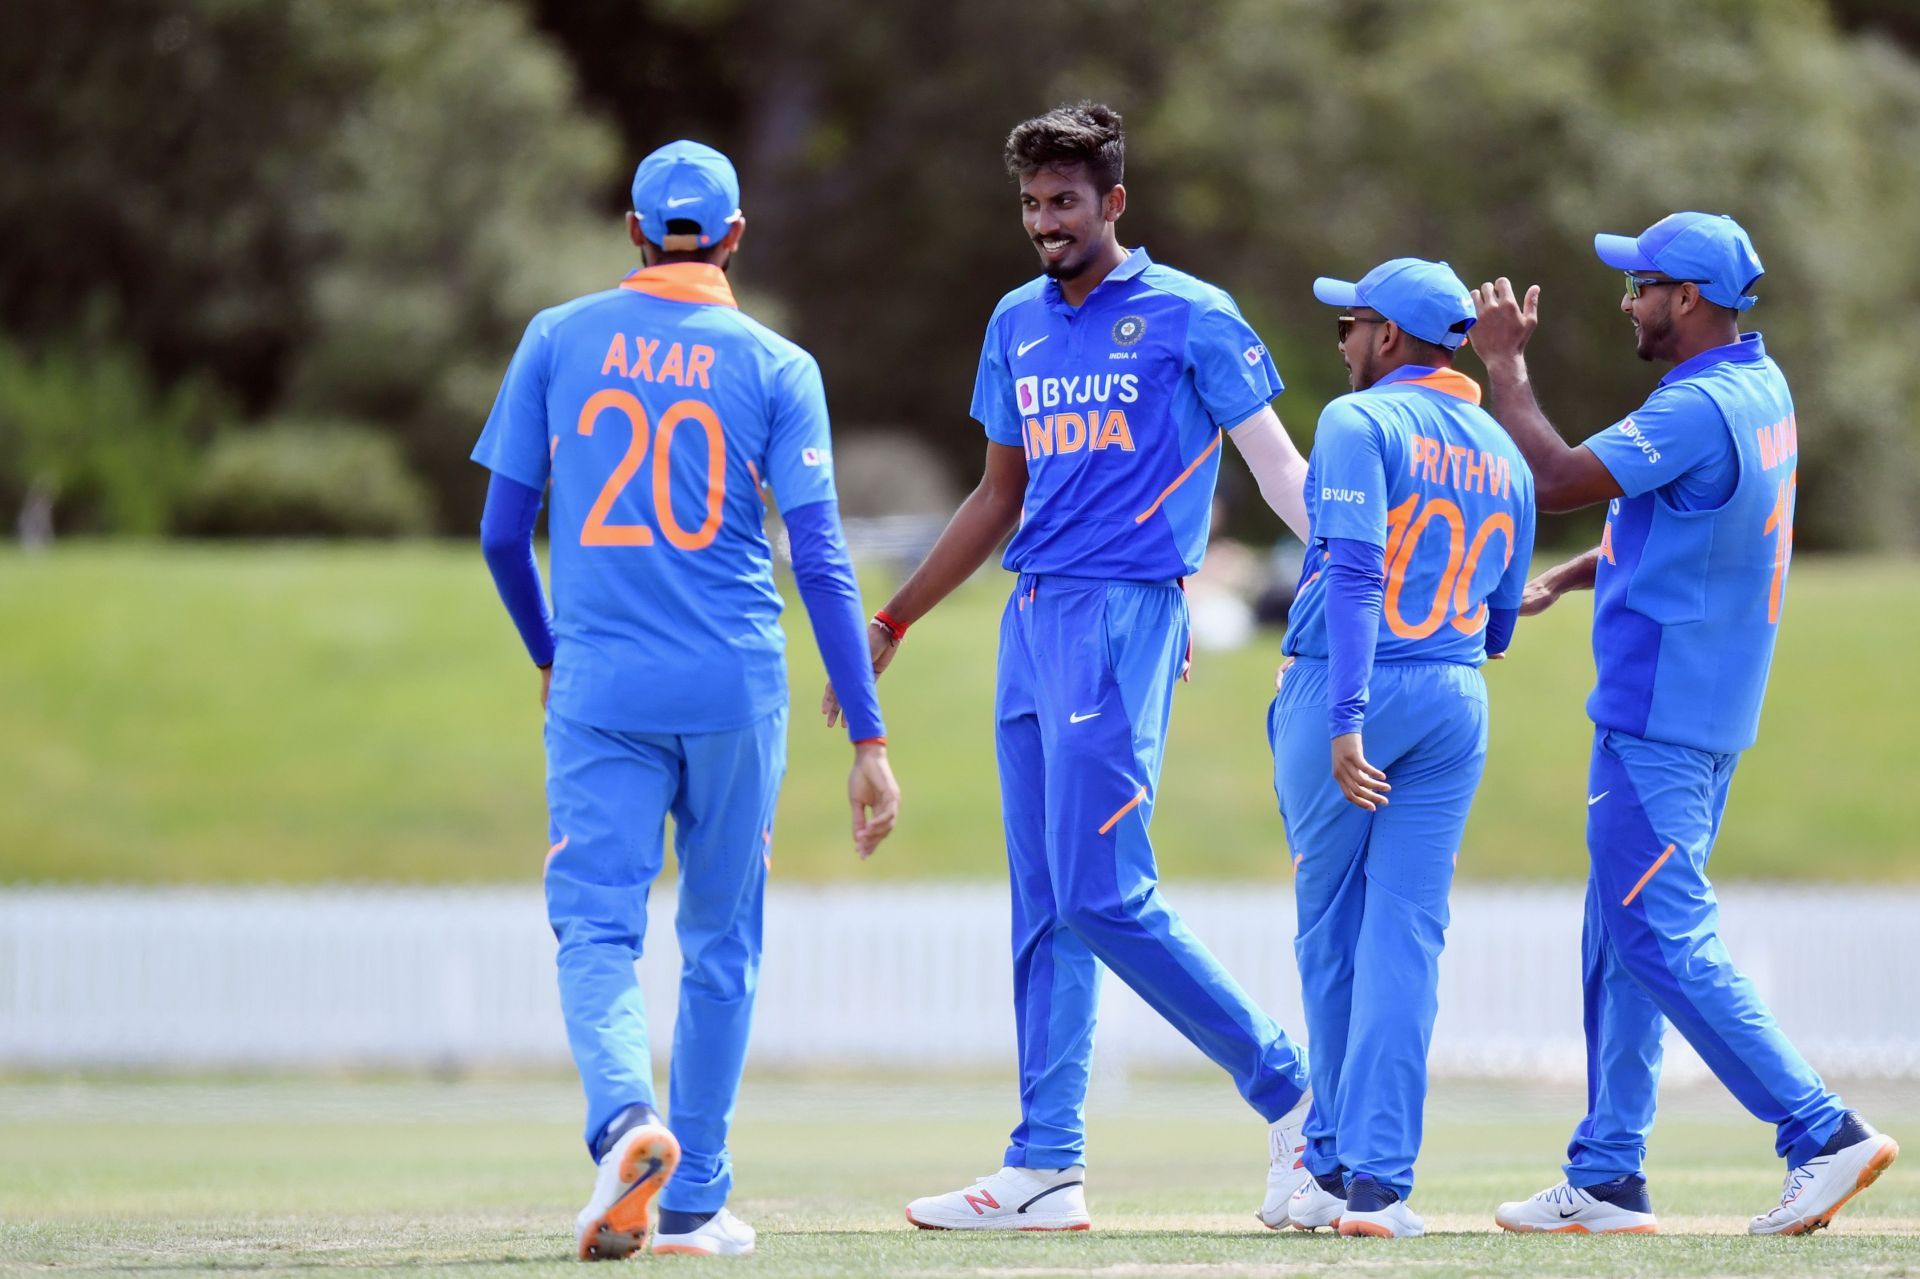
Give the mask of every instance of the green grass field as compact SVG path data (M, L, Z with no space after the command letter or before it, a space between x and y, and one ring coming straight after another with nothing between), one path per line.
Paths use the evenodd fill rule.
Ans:
M1265 1133L1220 1080L1135 1080L1124 1093L1096 1093L1091 1105L1089 1201L1096 1228L1085 1235L986 1237L914 1232L901 1218L906 1198L952 1187L997 1162L1012 1101L1005 1089L977 1082L748 1080L736 1123L734 1208L761 1230L760 1254L740 1263L645 1257L632 1263L679 1275L718 1265L743 1275L1299 1275L1342 1270L1429 1276L1633 1275L1637 1276L1912 1275L1920 1272L1920 1175L1898 1165L1824 1233L1801 1239L1748 1239L1745 1218L1777 1199L1780 1173L1767 1133L1714 1090L1668 1090L1648 1172L1666 1234L1616 1239L1504 1236L1491 1226L1492 1207L1557 1179L1556 1160L1579 1105L1570 1091L1438 1083L1413 1200L1434 1232L1422 1240L1383 1242L1264 1230L1251 1219L1264 1179ZM479 1277L580 1274L571 1258L571 1221L589 1182L570 1084L542 1078L453 1084L286 1081L232 1084L11 1082L0 1095L0 1272L11 1274L241 1272L259 1275L437 1273ZM1852 1093L1896 1134L1920 1112L1883 1090Z
M0 556L0 880L149 882L494 881L537 876L546 847L535 681L472 547L419 545L253 548L64 547L45 557ZM1920 677L1904 650L1920 626L1920 561L1801 560L1797 564L1761 742L1744 762L1714 867L1721 877L1920 881L1920 841L1906 808ZM796 879L997 877L1004 874L990 725L993 650L1004 576L985 574L916 630L882 687L905 804L899 831L870 865L857 865L846 837L844 737L821 729L814 712L821 676L805 624L794 626L792 763L778 826L776 872ZM1591 676L1584 597L1522 627L1514 659L1488 669L1494 700L1493 753L1459 867L1481 879L1571 879L1584 873L1581 806L1588 735L1581 706ZM1263 727L1278 637L1267 635L1237 653L1203 655L1178 698L1154 833L1168 879L1262 879L1286 874Z

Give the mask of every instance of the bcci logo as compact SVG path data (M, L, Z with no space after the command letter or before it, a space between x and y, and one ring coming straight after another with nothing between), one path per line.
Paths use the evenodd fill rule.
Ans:
M1018 379L1015 384L1017 411L1022 416L1036 412L1039 406L1038 376L1029 376Z
M1136 315L1128 315L1116 321L1111 332L1112 339L1115 344L1122 347L1130 347L1136 345L1142 338L1146 329L1146 323L1143 317Z

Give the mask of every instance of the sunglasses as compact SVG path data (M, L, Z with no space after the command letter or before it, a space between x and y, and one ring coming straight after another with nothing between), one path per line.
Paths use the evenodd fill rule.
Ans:
M1348 314L1343 314L1336 318L1338 341L1342 343L1346 341L1355 325L1360 324L1382 324L1391 322L1385 317L1380 316L1366 317L1361 317Z
M1642 292L1648 288L1691 283L1697 285L1708 282L1694 279L1660 279L1638 276L1629 271L1625 276L1627 294L1630 299L1638 299Z

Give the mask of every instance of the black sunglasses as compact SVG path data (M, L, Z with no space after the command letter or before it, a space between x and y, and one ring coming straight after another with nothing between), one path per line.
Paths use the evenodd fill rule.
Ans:
M1708 281L1689 279L1660 279L1638 276L1629 271L1625 275L1627 293L1630 299L1637 299L1645 289L1658 286L1675 285L1691 283L1697 286Z
M1362 317L1344 314L1336 318L1338 341L1344 344L1356 324L1380 324L1392 322L1384 316Z

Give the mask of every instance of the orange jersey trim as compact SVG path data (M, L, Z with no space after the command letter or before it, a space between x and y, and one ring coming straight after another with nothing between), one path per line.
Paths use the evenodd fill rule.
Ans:
M1098 830L1098 835L1104 835L1110 832L1120 819L1143 802L1147 794L1147 786L1141 785L1134 797L1113 814Z
M720 268L704 262L675 262L644 268L623 280L620 287L670 301L738 308L726 275Z
M1135 524L1142 524L1156 512L1170 495L1189 479L1194 472L1218 447L1223 433L1217 432L1215 438L1173 482L1167 486L1147 509L1135 517Z
M1406 379L1398 385L1423 386L1460 399L1477 406L1482 403L1483 394L1481 386L1475 380L1453 369L1437 369L1432 372L1417 378Z

